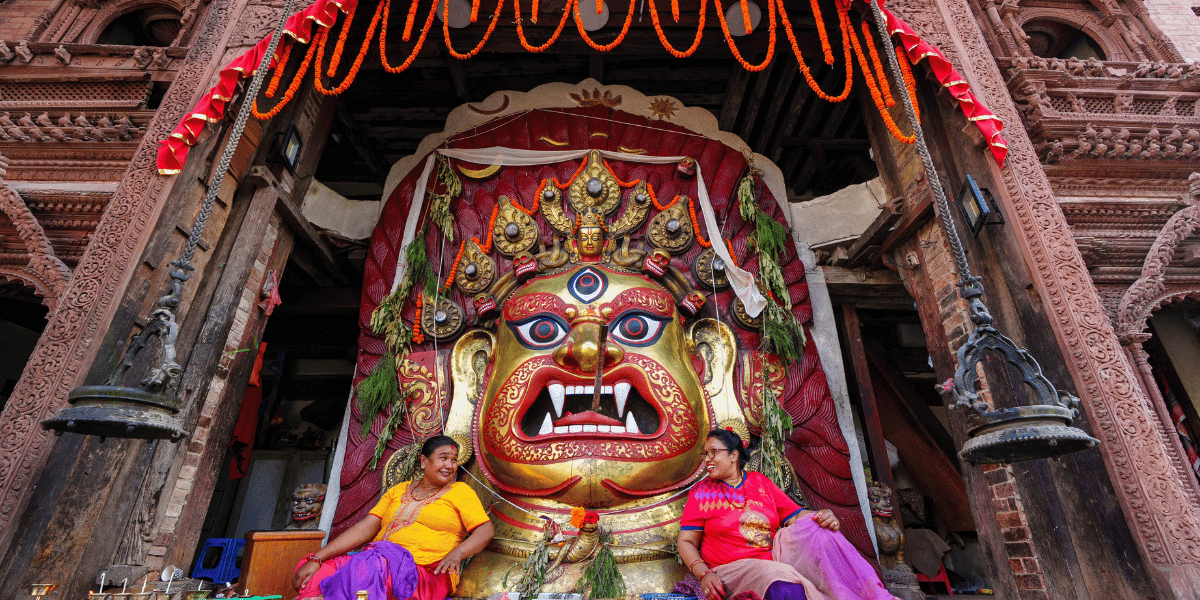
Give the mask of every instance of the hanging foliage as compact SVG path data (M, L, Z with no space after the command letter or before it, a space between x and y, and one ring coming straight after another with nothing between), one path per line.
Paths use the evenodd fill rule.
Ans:
M557 525L551 520L546 517L541 517L547 521L543 528L542 537L538 545L534 548L520 565L522 575L513 587L509 586L509 573L506 573L503 579L503 586L518 593L521 600L528 600L540 593L545 582L550 555L548 547L558 531Z
M601 534L601 546L595 558L588 564L576 586L589 600L601 598L622 598L626 591L626 585L610 546L614 541L611 532L602 529Z
M386 450L387 445L394 435L399 426L401 421L407 413L407 409L402 405L393 405L393 409L386 422L384 428L379 434L375 449L370 466L372 470L376 469L378 462L382 457Z
M462 183L447 159L441 155L437 154L438 167L437 181L445 191L440 193L436 192L430 192L429 218L440 230L448 241L454 242L453 217L450 211L451 200L461 195L463 188ZM439 189L435 184L435 189Z
M784 474L784 441L792 426L791 418L783 409L766 377L766 371L765 367L762 372L764 377L761 440L762 474L781 488L786 488L788 484L787 479Z
M394 355L389 351L384 353L369 377L360 382L357 388L357 394L362 415L362 435L367 436L376 417L382 412L399 401L400 397L396 379L396 369Z
M400 454L399 463L396 468L396 481L413 481L416 477L419 471L419 458L423 440L418 440L411 443L396 451Z

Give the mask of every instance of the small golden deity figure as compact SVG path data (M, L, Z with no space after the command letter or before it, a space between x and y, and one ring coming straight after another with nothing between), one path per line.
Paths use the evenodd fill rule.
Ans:
M601 216L595 212L590 211L577 216L574 238L568 243L572 262L596 262L604 260L607 254L611 253L611 242L605 239L607 228Z

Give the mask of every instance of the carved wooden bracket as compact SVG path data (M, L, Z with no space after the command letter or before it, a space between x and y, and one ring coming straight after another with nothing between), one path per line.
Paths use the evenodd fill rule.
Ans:
M4 212L14 224L30 255L28 266L21 269L6 269L1 275L15 277L34 286L35 290L43 296L43 303L53 311L56 307L59 299L64 292L71 274L70 270L56 255L41 225L17 192L3 180L9 160L0 155L0 211Z
M1165 272L1177 247L1200 227L1200 173L1193 173L1189 178L1189 187L1187 195L1184 199L1185 207L1174 214L1167 222L1159 233L1144 262L1140 278L1135 281L1123 296L1118 307L1117 332L1122 344L1128 346L1144 341L1149 337L1144 332L1150 312L1170 298L1180 296L1178 292L1168 294L1165 282ZM1194 289L1192 293L1200 292Z

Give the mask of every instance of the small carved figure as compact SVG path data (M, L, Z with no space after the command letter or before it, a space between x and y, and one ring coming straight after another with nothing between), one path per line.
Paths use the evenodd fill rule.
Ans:
M1088 123L1083 133L1078 139L1078 145L1074 153L1074 156L1080 156L1089 153L1093 146L1093 141L1096 137L1097 133L1092 124Z
M1084 113L1088 112L1087 102L1073 93L1069 93L1068 98L1071 104L1072 111L1076 113Z
M187 30L196 17L198 9L198 2L193 2L186 7L185 7L181 15L180 22L180 29L181 33Z
M113 124L108 114L102 114L98 120L97 125L102 128L112 128Z
M33 138L39 141L49 141L52 139L39 128L35 124L30 113L26 112L24 116L18 119L17 124L21 127Z
M1058 162L1064 154L1065 150L1065 146L1061 140L1053 140L1048 145L1048 151L1044 159L1047 164L1052 164Z
M58 127L69 128L73 126L70 114L65 112L56 122Z
M1134 98L1132 94L1119 94L1114 97L1114 109L1117 114L1124 114L1133 112L1132 109Z
M1101 77L1105 76L1107 67L1100 61L1093 57L1087 59L1085 66L1085 75L1092 77Z
M1043 87L1038 82L1028 81L1021 85L1017 91L1017 100L1021 105L1027 119L1032 122L1039 121L1049 115L1057 115L1057 110L1053 108L1050 100L1047 96Z
M1141 61L1133 72L1133 76L1140 78L1149 77L1149 75L1154 66L1148 61Z
M151 62L154 66L160 69L165 69L171 61L171 59L167 54L165 48L154 51Z
M321 514L327 491L327 486L322 484L302 484L295 489L292 496L290 521L285 529L294 530L298 529L307 530L318 529Z
M1141 140L1136 138L1131 137L1129 145L1129 149L1124 156L1130 157L1135 156L1139 156L1144 146Z
M152 61L152 55L146 46L139 46L133 53L132 58L136 66L143 69Z
M1158 143L1162 136L1156 126L1152 126L1146 137L1144 138L1143 143L1146 149L1139 154L1143 158L1150 158L1159 157L1161 150L1161 145Z
M1170 69L1170 65L1164 61L1159 61L1154 64L1154 68L1149 72L1149 77L1156 78L1161 78L1166 76Z
M44 112L36 118L35 122L38 126L45 127L53 127L54 125L49 116L48 112Z
M1163 146L1162 155L1165 157L1174 157L1179 148L1178 144L1182 139L1182 134L1178 126L1175 126L1167 136L1163 140Z
M1113 138L1113 148L1110 150L1109 155L1115 157L1124 155L1128 148L1128 140L1131 135L1129 129L1122 127Z
M140 133L140 129L134 125L127 115L121 115L116 124L115 127L118 137L122 140L127 141L131 141L136 134Z
M3 129L10 138L22 141L29 141L32 139L27 135L12 121L8 112L0 113L0 129Z
M896 563L904 563L903 538L903 532L897 525L894 519L890 488L881 482L872 482L868 489L868 494L876 538L881 556L881 565L894 570Z
M27 43L25 40L21 40L15 47L15 54L21 58L22 62L27 63L31 62L33 58L33 54L29 48Z
M1188 129L1181 142L1180 155L1184 157L1191 157L1200 145L1200 131L1193 129Z
M72 56L68 50L64 46L60 45L54 50L54 54L56 58L61 64L65 65L69 65L72 58Z
M1159 111L1159 115L1170 116L1174 116L1177 114L1177 110L1176 106L1179 99L1179 96L1172 96L1165 100Z
M1166 73L1165 72L1166 77L1174 79L1182 78L1185 72L1176 64L1172 63L1168 65Z
M1093 156L1103 157L1108 153L1110 146L1108 142L1110 142L1113 136L1113 134L1110 128L1104 127L1096 138L1096 142L1094 147L1091 152Z
M1189 66L1185 74L1185 75L1190 76L1200 74L1200 60L1192 62Z
M0 40L0 62L7 62L13 59L16 55L14 51L8 47L6 43L2 40Z

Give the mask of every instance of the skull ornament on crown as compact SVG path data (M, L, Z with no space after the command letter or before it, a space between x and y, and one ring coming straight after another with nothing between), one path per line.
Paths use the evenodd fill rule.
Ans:
M757 433L764 391L768 385L795 422L785 454L796 467L799 488L813 506L834 508L852 540L871 547L849 475L848 454L814 345L808 341L803 360L789 366L761 349L761 317L751 318L731 288L725 265L711 246L723 243L734 260L755 274L759 263L748 243L756 228L739 217L734 189L749 168L741 153L714 139L605 107L533 112L449 145L460 150L505 145L528 151L542 149L540 140L564 136L584 156L529 166L484 168L451 158L440 167L419 216L423 223L451 224L453 242L435 225L415 227L438 282L436 295L415 288L397 313L425 339L397 361L397 382L405 401L388 410L407 411L401 420L353 409L356 422L368 421L368 435L352 426L334 533L370 508L381 488L379 473L368 466L381 437L391 436L384 453L441 431L462 443L461 460L498 530L490 547L470 563L457 595L482 597L504 589L500 578L542 538L540 514L564 523L573 506L599 511L601 526L615 534L614 552L632 592L667 591L682 574L671 549L688 486L702 477L701 452L707 431L718 426ZM416 169L392 192L375 233L365 276L358 380L371 373L387 346L368 325L370 315L387 297L402 249L402 233L416 194ZM789 241L780 263L799 322L811 320L803 269ZM697 196L702 174L724 234L706 230ZM779 222L783 215L764 185L755 181L760 206ZM429 205L441 194L452 196L441 219ZM695 157L683 162L641 161L639 155ZM561 576L565 590L579 577ZM597 129L577 136L580 127Z

